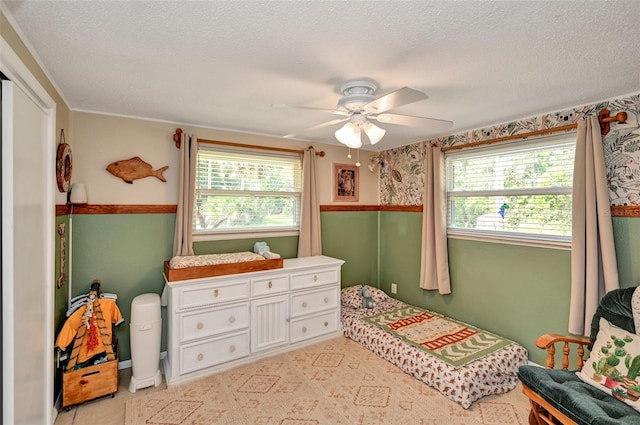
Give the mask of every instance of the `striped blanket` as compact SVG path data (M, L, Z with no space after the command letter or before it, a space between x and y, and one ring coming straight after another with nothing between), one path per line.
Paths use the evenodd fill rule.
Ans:
M405 306L362 319L400 338L413 346L425 351L457 368L480 358L512 343L512 341L491 333L430 311L411 306Z

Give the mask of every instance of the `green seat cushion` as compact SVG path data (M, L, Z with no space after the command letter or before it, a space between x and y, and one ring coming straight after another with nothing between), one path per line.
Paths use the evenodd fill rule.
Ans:
M572 371L548 369L535 366L526 365L519 367L518 376L522 383L538 394L545 400L562 413L580 425L640 425L640 413L624 403L617 400L610 395L584 382Z

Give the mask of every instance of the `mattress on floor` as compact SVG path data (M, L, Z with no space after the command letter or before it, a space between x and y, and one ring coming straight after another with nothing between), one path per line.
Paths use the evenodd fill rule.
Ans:
M437 357L418 348L376 326L362 319L409 305L389 297L377 288L374 293L375 308L365 309L358 305L360 298L356 291L357 287L342 289L341 319L345 336L363 345L380 357L390 362L404 371L437 390L448 398L467 409L477 400L488 395L505 393L515 388L518 382L517 373L519 366L528 363L528 351L517 343L513 342L463 366L455 367Z

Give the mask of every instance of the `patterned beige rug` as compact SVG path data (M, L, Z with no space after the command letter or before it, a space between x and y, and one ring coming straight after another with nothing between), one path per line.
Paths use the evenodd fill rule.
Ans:
M443 396L433 389L405 374L389 363L377 357L357 343L345 338L337 338L307 348L263 360L190 383L176 386L126 402L125 425L211 425L215 424L234 425L431 425L441 424L452 425L527 425L529 406L519 386L507 394L483 398L466 410Z

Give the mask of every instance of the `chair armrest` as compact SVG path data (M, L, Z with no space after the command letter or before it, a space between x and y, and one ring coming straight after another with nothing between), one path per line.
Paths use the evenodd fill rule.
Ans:
M571 351L571 344L577 347L577 368L582 370L585 358L585 352L584 347L590 345L590 339L587 337L562 335L558 334L546 334L539 337L536 341L536 347L547 350L547 356L546 367L553 369L555 365L555 343L562 343L563 345L562 369L567 370L569 366L569 355Z

